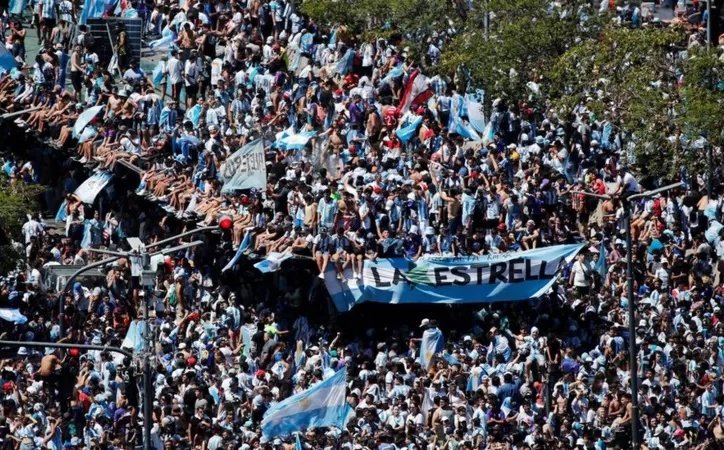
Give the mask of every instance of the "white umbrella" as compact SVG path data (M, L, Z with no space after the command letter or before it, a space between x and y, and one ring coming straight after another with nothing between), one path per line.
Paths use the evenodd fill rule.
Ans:
M85 127L92 121L99 112L103 110L104 106L102 105L98 105L90 108L81 113L77 119L73 127L73 137L77 138Z

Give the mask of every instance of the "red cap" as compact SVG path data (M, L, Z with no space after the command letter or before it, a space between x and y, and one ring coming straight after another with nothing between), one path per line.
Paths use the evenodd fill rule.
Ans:
M68 353L72 357L78 357L80 354L80 350L76 348L71 348Z
M340 88L338 88L334 93L334 95L338 96L342 96L344 95L344 91Z
M265 371L260 369L256 371L255 376L258 378L263 378L265 375Z
M5 392L11 392L13 388L13 386L12 382L5 382L2 387Z
M195 366L197 362L197 359L193 356L189 356L186 361L188 366L191 367Z
M504 232L506 229L506 225L504 223L500 223L497 227L499 231Z
M377 194L379 194L383 191L382 190L380 186L374 186L373 188L373 192Z
M200 317L198 312L191 312L193 313L189 314L188 319L191 321L197 321L199 318Z

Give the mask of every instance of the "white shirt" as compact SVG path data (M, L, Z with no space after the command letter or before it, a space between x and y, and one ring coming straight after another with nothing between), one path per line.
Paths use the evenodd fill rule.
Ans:
M198 83L199 70L198 65L194 59L188 59L185 64L185 70L184 68L186 86L194 85Z
M589 281L586 275L588 270L584 266L584 264L577 260L573 265L572 270L573 279L573 283L575 287L589 287Z
M73 22L73 3L68 0L64 0L59 3L60 21Z
M631 193L635 193L640 191L640 187L638 182L633 176L633 175L628 172L626 172L621 179L621 184L623 187L623 191Z
M180 83L182 81L181 70L181 61L178 59L172 56L168 61L166 65L166 71L168 75L168 79L169 83L174 84Z
M41 224L33 219L31 219L22 226L22 232L25 237L25 244L29 243L32 237L37 237L43 233L43 228Z

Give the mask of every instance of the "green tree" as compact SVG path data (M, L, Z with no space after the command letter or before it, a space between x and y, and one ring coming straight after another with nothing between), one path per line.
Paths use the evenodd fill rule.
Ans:
M614 124L630 161L646 161L638 166L644 177L672 177L682 166L700 172L707 160L691 143L704 137L719 150L724 144L724 63L715 50L694 48L682 53L687 47L687 36L683 29L651 26L636 28L614 23L609 16L592 10L589 2L571 0L553 4L546 0L484 0L467 7L467 2L456 0L306 0L301 9L322 25L347 24L353 33L400 36L418 62L428 39L435 32L445 37L440 65L423 69L448 75L459 92L469 86L485 88L488 100L501 96L512 108L524 101L540 113L554 111L566 123L576 107L583 104L598 119L604 118ZM714 165L721 165L721 153L714 151Z
M484 86L489 98L500 97L507 99L511 105L523 100L533 104L543 100L536 91L528 88L528 81L540 85L546 83L546 73L559 57L572 47L595 36L600 28L601 18L590 11L587 2L569 2L560 7L554 7L546 0L490 0L478 3L467 22L469 26L448 45L443 56L443 68L449 71L463 64L469 68L473 83ZM488 33L482 28L486 15L490 16Z
M724 144L724 60L716 52L696 47L689 50L682 67L683 83L677 117L678 127L686 137L688 141L699 143L702 136L711 147L711 153L706 145L690 145L682 148L682 159L686 166L700 173L712 169L721 168L723 162L721 149Z
M26 214L37 210L37 199L41 190L36 186L19 183L11 184L5 179L0 179L0 255L0 275L15 269L22 256L12 247L12 241L24 242L21 230L22 226L27 219Z
M640 28L636 29L611 25L605 28L597 40L591 40L571 48L559 58L548 72L550 81L547 85L552 106L558 111L560 116L566 117L577 105L585 103L598 119L609 113L609 120L617 126L629 158L647 161L642 167L646 176L670 175L678 169L676 162L677 144L668 139L674 130L676 109L679 99L675 67L677 49L684 41L685 36L676 29Z

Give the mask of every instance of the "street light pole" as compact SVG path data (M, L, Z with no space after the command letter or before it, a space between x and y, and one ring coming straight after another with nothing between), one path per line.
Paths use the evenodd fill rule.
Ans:
M153 401L153 396L151 372L151 354L152 350L151 345L150 309L149 305L150 297L147 292L144 296L144 314L146 322L145 331L145 351L143 365L143 376L144 398L143 410L144 418L144 450L151 450L152 405ZM145 286L141 288L145 289Z
M706 27L707 49L711 49L711 43L712 39L711 30L712 30L711 25L712 19L711 14L711 2L714 0L707 0L706 2L707 22ZM717 20L719 19L717 16Z
M638 382L637 352L636 335L635 310L633 280L633 257L631 227L631 208L629 199L624 199L623 203L624 213L624 221L626 245L626 277L628 304L629 340L629 369L631 373L632 411L632 448L638 449L640 445L638 423L639 419Z
M152 350L151 341L150 310L150 295L144 295L144 313L145 327L142 382L143 386L143 450L151 450L151 437L153 408L152 408L154 393L152 388L151 365L151 354ZM112 254L114 260L123 257L140 257L142 261L146 261L146 257L175 252L203 244L203 241L195 241L170 248L148 253L146 246L141 249L126 253L118 252L111 252L104 250L90 250L99 253ZM193 230L156 243L154 247L170 242L184 236L204 230Z
M65 320L64 307L65 295L69 290L72 284L79 275L90 270L115 261L120 258L118 256L113 256L84 266L72 274L67 280L58 298L59 316L59 338L63 337L64 318Z
M94 268L103 266L108 263L113 262L123 257L128 258L141 256L143 261L148 257L174 252L197 246L204 243L203 241L195 241L166 249L150 252L148 250L189 235L219 229L215 226L207 226L184 232L168 238L148 245L140 252L136 251L130 252L120 252L98 249L89 249L90 251L111 256L102 260L84 266L72 274L66 282L59 296L59 319L60 337L63 338L64 306L65 296L75 279L81 274ZM151 364L151 341L149 337L150 329L150 315L149 296L145 295L145 305L144 305L146 325L146 346L143 358L143 413L144 417L143 424L143 450L151 450L152 407L154 394L152 389ZM101 349L104 347L69 344L56 344L42 345L26 344L30 346L42 346L64 348L74 348ZM0 344L15 345L27 345L19 341L0 341ZM132 353L123 350L108 347L108 351L115 351L133 357Z
M60 343L55 342L27 341L0 340L0 346L4 345L14 347L37 347L42 348L49 347L69 349L91 350L106 351L118 353L128 357L133 357L133 353L125 349L109 346L82 344Z
M624 211L623 217L624 221L626 245L626 272L628 307L629 337L629 368L631 372L632 414L631 432L632 436L632 448L636 449L640 448L639 425L638 377L635 311L633 280L633 259L631 225L631 202L643 198L651 197L657 194L681 187L685 183L679 182L655 189L621 198ZM578 194L608 200L612 199L612 195L603 195L595 194L584 191L571 191L570 194Z
M629 338L629 362L631 374L632 402L632 446L635 450L640 447L639 432L639 423L638 378L637 355L635 312L633 280L633 258L631 228L631 202L643 198L651 197L657 194L681 187L683 183L679 182L656 189L636 194L631 195L623 199L624 217L624 223L626 235L626 272L628 304Z

